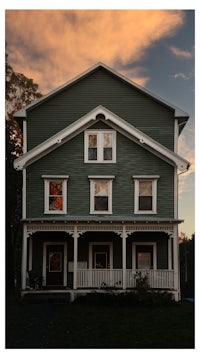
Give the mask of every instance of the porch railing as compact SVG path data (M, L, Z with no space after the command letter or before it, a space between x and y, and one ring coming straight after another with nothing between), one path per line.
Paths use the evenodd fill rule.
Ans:
M123 288L123 269L114 269L108 270L104 269L102 270L96 269L77 269L77 288ZM136 288L136 281L137 273L141 272L142 277L147 276L147 282L150 288L173 289L174 287L174 270L138 270L126 269L126 288Z
M98 269L78 269L77 272L77 287L82 288L98 288L115 287L122 288L122 277L123 273L121 269L114 269L110 270L102 269L104 270Z

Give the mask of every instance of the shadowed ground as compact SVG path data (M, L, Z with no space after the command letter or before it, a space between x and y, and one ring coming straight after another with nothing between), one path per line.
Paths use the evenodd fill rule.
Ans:
M13 300L7 303L6 326L6 348L194 348L194 304L189 302L184 302L165 306L159 305L144 306L140 305L132 306L106 304L78 302L73 304L60 302L17 302Z

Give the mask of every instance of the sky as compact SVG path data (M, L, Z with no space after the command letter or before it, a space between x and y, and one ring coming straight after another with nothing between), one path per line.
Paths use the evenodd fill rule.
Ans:
M195 88L194 76L195 70L195 14L194 10L153 9L118 9L114 7L106 9L93 9L81 7L73 10L68 9L38 9L23 7L27 10L13 8L8 6L5 10L5 36L7 44L8 61L15 71L33 79L39 86L39 91L45 94L72 79L98 62L102 62L163 99L189 113L190 119L179 139L179 154L191 162L191 166L188 172L179 176L179 218L186 221L178 227L183 232L190 238L195 231L194 212L194 206L195 190L194 185L195 161L195 108L194 104Z

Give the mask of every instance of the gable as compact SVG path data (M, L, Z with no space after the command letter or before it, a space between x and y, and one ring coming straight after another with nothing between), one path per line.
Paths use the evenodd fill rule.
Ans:
M179 118L178 120L186 122L188 115L184 112L171 105L155 96L112 70L101 64L82 75L53 92L28 106L20 111L15 113L15 117L27 118L28 149L32 149L36 146L63 129L99 105L102 105L154 139L170 149L174 150L174 140L173 136L174 130L174 119ZM178 128L182 129L183 125Z
M160 157L171 164L176 166L181 171L187 170L189 166L189 162L184 159L151 138L144 133L140 131L126 121L102 106L98 106L90 112L65 128L65 129L59 132L55 135L48 139L44 142L26 153L19 158L14 161L14 166L17 170L21 170L49 153L73 138L82 132L86 129L90 127L100 120L104 122L109 126L122 134L142 147Z

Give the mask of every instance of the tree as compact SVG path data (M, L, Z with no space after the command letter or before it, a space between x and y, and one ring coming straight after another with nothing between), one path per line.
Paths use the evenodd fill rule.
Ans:
M13 116L14 113L32 102L36 99L41 97L43 95L38 90L38 85L24 75L19 73L15 73L12 67L8 63L8 56L6 53L6 74L5 78L6 84L6 123L5 121L6 127L6 277L7 289L10 289L20 283L21 250L21 227L20 223L21 213L21 203L22 181L21 172L17 172L13 167L13 161L23 153L23 144L22 125Z
M191 238L192 239L189 239L185 236L180 243L179 247L180 255L180 262L181 282L181 286L182 296L185 297L194 297L194 247L195 235L193 234Z

